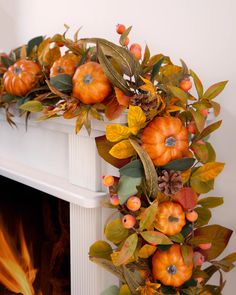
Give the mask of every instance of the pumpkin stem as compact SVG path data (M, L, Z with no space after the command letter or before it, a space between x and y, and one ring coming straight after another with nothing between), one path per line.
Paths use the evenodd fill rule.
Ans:
M168 147L172 147L176 145L176 139L175 138L171 136L171 137L166 138L165 143L166 146Z
M167 272L172 275L175 275L177 272L177 267L175 265L171 265L167 267Z
M86 84L91 84L93 80L93 78L90 74L86 74L83 79L83 82Z
M14 70L13 71L15 75L17 75L21 73L22 71L23 70L19 67L14 67Z
M178 217L170 216L168 218L169 222L178 222L179 220L179 218Z

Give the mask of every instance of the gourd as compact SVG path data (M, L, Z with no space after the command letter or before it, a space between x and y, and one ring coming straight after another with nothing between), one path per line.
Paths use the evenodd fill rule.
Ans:
M53 63L53 64L50 70L50 76L51 78L56 76L60 74L66 74L72 76L73 76L78 65L80 59L81 58L71 53L67 53L67 54L61 57Z

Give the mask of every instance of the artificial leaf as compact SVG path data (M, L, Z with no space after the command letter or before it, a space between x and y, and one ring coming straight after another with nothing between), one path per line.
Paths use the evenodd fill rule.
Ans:
M224 201L223 197L208 197L204 198L198 201L198 204L202 206L202 207L209 208L214 208L223 204L224 202Z
M181 177L183 184L187 183L187 182L189 179L192 172L192 171L191 167L190 169L188 169L184 171L181 173Z
M155 220L157 212L158 204L158 202L154 201L151 205L142 212L141 213L139 217L140 221L140 230L149 229L153 224Z
M118 287L114 285L115 286L112 286L103 291L100 295L119 295L119 289Z
M124 140L114 145L109 152L112 156L117 158L119 159L123 159L131 157L136 154L135 150L132 145L131 145L129 140Z
M206 142L200 143L202 142L198 143L198 140L197 142L193 142L193 145L192 143L191 148L195 155L198 161L205 164L206 163L207 163L209 158L209 154L207 146L205 143Z
M124 94L119 88L115 87L114 90L115 88L115 92L117 100L120 106L121 105L127 107L129 106L129 102L131 97Z
M71 92L72 90L72 77L70 75L64 74L60 74L51 78L50 77L50 82L52 86L56 88L60 91L65 92Z
M129 139L129 140L131 144L138 154L142 162L144 168L145 174L146 184L147 190L149 194L152 198L156 198L158 191L158 179L156 171L153 163L150 157L147 153L135 140L131 139Z
M41 112L43 110L43 106L41 102L34 100L33 101L29 101L25 103L20 106L20 109L31 112Z
M112 125L107 125L106 130L106 138L111 142L116 142L129 137L131 133L129 128L126 126L118 124L110 124Z
M118 118L126 108L126 106L120 105L116 97L117 96L111 96L107 102L106 101L105 114L106 118L108 118L108 120L114 120Z
M127 284L123 285L122 285L119 291L119 295L132 295L129 288Z
M222 120L218 121L206 127L197 137L198 140L206 137L210 134L216 130L221 126Z
M148 92L150 92L151 96L155 97L153 96L155 96L157 91L156 90L155 86L154 85L151 81L140 76L140 77L145 84L139 87L142 90Z
M196 111L192 109L190 109L190 111L192 115L197 128L199 132L202 132L204 128L206 119L203 114L198 111Z
M124 204L129 197L136 194L138 192L137 188L141 183L142 178L135 178L124 175L122 175L119 181L118 188L118 196L121 204Z
M152 255L153 255L157 248L156 246L146 244L139 250L138 255L141 258L148 258Z
M124 227L120 218L119 218L112 221L105 226L105 230L104 233L107 239L115 244L119 244L121 242L128 236L129 232L129 230L125 228Z
M162 64L164 60L164 57L162 58L154 64L151 74L151 81L154 82L156 76L159 72Z
M6 93L2 95L1 98L2 102L6 103L10 103L17 100L18 98L19 100L19 97L11 95L7 93Z
M198 245L198 244L203 243L212 243L212 247L208 250L201 250L204 254L205 258L209 261L219 256L223 251L225 249L232 234L232 230L231 230L219 225L209 225L196 229L194 232L194 238L190 239L190 243ZM204 240L204 237L206 242L201 242L201 239Z
M145 47L143 59L142 64L143 66L147 64L150 58L150 51L148 45L145 46Z
M173 236L169 236L170 239L174 242L179 243L183 243L184 241L184 236L180 233L177 234Z
M138 242L138 237L137 233L133 233L135 234L130 235L125 241L121 249L117 258L116 263L115 265L118 266L124 264L134 253L136 249Z
M221 81L223 82L219 82L209 87L203 95L203 98L211 100L212 99L219 95L223 90L225 87L228 81Z
M203 87L202 83L199 78L194 71L190 70L190 74L193 78L195 87L197 91L199 99L202 98L203 94Z
M181 253L185 264L188 266L191 264L192 264L193 258L193 250L191 246L185 245L181 245Z
M106 139L106 138L105 134L104 136L96 137L95 139L98 152L101 158L103 158L105 161L119 169L120 168L124 166L128 163L130 162L130 158L124 159L118 159L112 156L109 152L114 145L114 143L112 143Z
M151 244L152 245L170 245L174 243L165 235L164 234L157 231L144 231L140 233L144 240Z
M36 37L30 40L27 45L27 55L31 55L30 54L33 49L41 44L43 40L43 36L39 36L37 37Z
M120 175L124 175L136 178L139 177L143 177L144 173L143 168L143 166L140 160L139 159L135 159L137 160L132 161L126 165L121 168L120 171Z
M175 86L168 86L168 87L174 96L180 99L183 103L187 103L187 102L189 98L188 94L186 92L179 88Z
M83 126L86 120L87 116L87 114L88 110L86 109L81 109L78 116L76 120L76 134L79 133L79 132Z
M198 179L194 179L190 178L190 184L192 188L193 188L196 193L201 194L207 193L214 188L214 180L212 180L205 182L207 181L202 181Z
M190 187L184 187L172 197L174 201L180 203L185 210L192 209L196 206L198 197L195 191Z
M198 227L203 226L208 224L212 216L211 212L208 208L204 207L198 207L194 210L198 213L198 218L196 222L196 227Z
M89 252L89 256L96 257L98 257L110 260L111 259L110 256L113 252L112 248L111 247L107 242L103 241L96 241L95 243L90 246Z
M131 270L127 267L125 266L121 266L123 267L123 271L126 283L127 283L131 292L131 294L136 294L136 291L139 286L144 284L144 280L140 274L141 273L137 270Z
M188 169L192 167L195 161L195 159L193 158L180 158L182 159L178 159L174 160L163 166L161 166L162 169L169 170L174 170L183 171Z
M125 41L130 32L132 28L132 26L129 27L122 33L120 37L119 42L122 46L125 46Z
M224 163L216 162L209 162L200 167L197 168L193 173L191 177L191 180L197 180L207 182L217 177L219 173L223 170L225 164Z
M136 135L141 128L143 128L146 121L146 117L144 113L141 108L142 107L136 106L131 106L129 107L128 116L128 125L131 132L135 135Z
M51 67L56 60L60 58L61 55L60 50L58 46L54 46L53 48L50 47L51 43L51 38L48 38L42 41L38 47L38 58L39 62L42 66Z
M214 101L211 101L211 104L214 111L214 115L217 116L220 114L221 107L220 104Z

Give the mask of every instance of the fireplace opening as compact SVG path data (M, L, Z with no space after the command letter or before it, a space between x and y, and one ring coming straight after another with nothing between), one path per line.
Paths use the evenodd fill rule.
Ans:
M70 228L69 203L60 199L47 194L7 178L0 176L0 295L13 295L17 294L28 295L70 295Z

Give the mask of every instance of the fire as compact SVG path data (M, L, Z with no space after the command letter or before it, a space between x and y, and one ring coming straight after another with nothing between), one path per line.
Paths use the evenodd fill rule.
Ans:
M20 223L19 229L19 233L20 251L18 251L13 243L12 243L8 233L4 229L4 228L1 222L0 227L0 283L8 289L13 292L17 294L30 295L36 295L36 292L34 291L33 284L36 278L37 270L34 268L26 242L22 226ZM42 295L41 290L37 295Z

